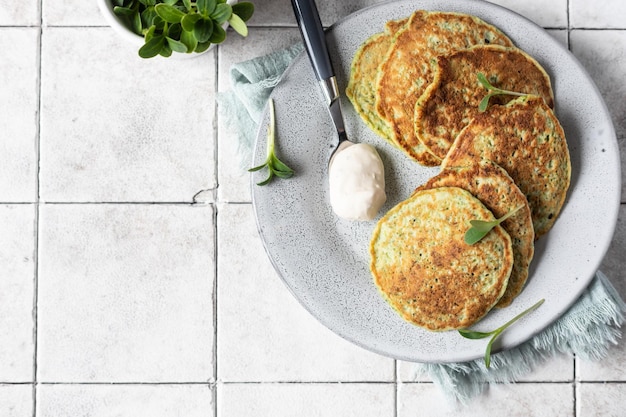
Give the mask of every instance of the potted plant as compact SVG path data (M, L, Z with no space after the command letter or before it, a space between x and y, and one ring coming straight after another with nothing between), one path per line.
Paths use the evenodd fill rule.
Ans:
M143 58L150 58L158 55L168 57L175 52L188 54L205 52L214 45L225 41L227 28L229 24L236 32L245 37L248 32L246 23L255 10L251 2L231 0L99 0L100 7L111 26L126 37L136 42L140 47L138 53Z

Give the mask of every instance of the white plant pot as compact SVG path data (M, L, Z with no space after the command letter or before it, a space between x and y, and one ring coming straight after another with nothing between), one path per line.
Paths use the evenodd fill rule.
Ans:
M98 6L108 25L125 40L135 46L137 50L144 45L144 37L137 34L130 29L119 16L114 13L112 0L97 0ZM212 44L209 48L201 53L172 53L171 58L187 58L196 57L211 50L216 44ZM238 0L227 0L228 4L232 5L238 2ZM222 26L225 31L228 28L229 24L226 21Z

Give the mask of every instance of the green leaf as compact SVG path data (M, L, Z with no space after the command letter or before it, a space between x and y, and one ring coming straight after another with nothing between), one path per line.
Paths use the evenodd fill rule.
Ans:
M124 5L124 0L113 0L114 10L116 5L117 6L123 7Z
M254 172L258 171L267 166L268 162L267 163L267 159L264 163L255 167L248 169L248 172Z
M180 35L180 41L185 44L187 48L187 52L193 52L196 48L198 44L198 42L193 33L194 32L190 32L183 30Z
M170 25L168 32L168 36L172 38L172 39L179 40L182 30L181 24L179 23L175 23Z
M164 4L172 6L176 5L177 2L178 4L178 0L161 0Z
M171 38L170 36L166 37L167 44L172 51L181 53L185 53L189 50L188 49L187 45L180 41Z
M223 3L225 4L218 4L215 9L210 15L211 19L212 19L218 24L222 24L229 20L232 14L232 8L229 4Z
M194 29L194 24L203 17L199 14L197 13L193 13L191 14L187 14L182 18L181 23L182 26L185 31L192 32Z
M187 11L190 12L192 9L192 5L191 0L183 0L183 4Z
M479 104L479 112L485 112L489 104L489 101L492 96L490 93L483 98Z
M158 15L165 21L169 23L180 23L182 19L185 15L183 12L171 5L162 3L155 6L155 10Z
M159 54L165 44L165 37L161 35L153 37L140 48L138 53L140 57L145 58L151 58Z
M154 25L154 19L158 16L153 6L152 6L145 8L141 13L142 22L144 27L149 27Z
M120 16L125 16L129 17L133 15L137 11L127 7L115 6L113 9L114 13Z
M470 339L480 339L492 336L486 347L484 358L486 368L490 368L490 358L493 345L498 336L514 323L524 316L540 307L544 303L545 299L541 299L531 307L523 311L501 326L490 332L478 332L465 329L459 330L457 331L464 337Z
M197 0L196 5L198 12L207 17L215 10L216 4L216 0Z
M477 339L482 339L490 336L494 333L492 332L483 332L473 331L465 329L460 329L462 330L458 330L458 331L463 337L476 340Z
M246 23L252 16L254 12L254 7L253 3L249 2L238 2L232 6L232 13L238 15Z
M169 57L172 55L172 51L170 47L169 47L167 43L164 43L160 52L158 54L164 57Z
M229 20L229 23L232 28L238 33L245 38L248 34L248 29L245 22L237 15L236 14L232 14Z
M202 43L198 43L195 49L194 48L194 52L199 53L206 51L212 44L211 42L204 42Z
M208 42L214 30L214 26L212 20L202 18L195 22L193 30L194 35L199 43Z
M140 14L136 11L131 17L131 28L134 32L138 34L142 34L142 28L143 28Z
M488 234L492 229L500 224L506 220L520 210L524 206L518 206L500 218L495 220L490 221L480 220L470 220L470 228L466 232L464 236L464 240L467 245L472 245L478 242Z
M153 37L155 33L156 28L153 24L153 26L149 26L151 27L146 31L145 36L145 41L146 43L150 41Z
M263 181L256 184L260 186L269 184L275 176L282 179L288 179L294 175L294 171L278 158L275 153L275 113L273 99L269 99L270 123L268 127L267 142L267 155L266 159L262 164L249 169L248 172L255 172L267 167L268 169L268 177Z
M210 42L213 43L217 44L221 43L225 40L226 36L226 33L224 29L219 25L215 25L214 28L213 33L209 39Z
M491 84L487 78L483 73L479 72L477 76L479 82L484 88L488 90L488 94L480 101L479 106L479 112L485 112L488 107L490 98L496 95L503 95L524 96L528 95L525 93L521 93L502 89L495 87Z

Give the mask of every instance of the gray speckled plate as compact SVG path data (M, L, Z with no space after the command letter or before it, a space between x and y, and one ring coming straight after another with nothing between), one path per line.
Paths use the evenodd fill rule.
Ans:
M407 323L386 304L373 283L369 270L368 242L376 222L352 222L339 219L333 214L328 201L327 162L336 136L307 56L303 52L293 63L273 93L276 107L277 150L282 159L296 170L297 175L288 181L278 180L265 187L254 186L265 173L252 175L252 195L259 231L268 254L275 268L293 294L308 311L327 327L343 337L367 349L401 360L428 362L470 361L483 355L486 341L465 340L455 332L432 333ZM620 164L616 137L606 106L592 81L578 62L563 46L535 24L508 10L486 2L459 0L407 0L365 8L330 27L327 37L340 88L345 88L352 58L359 45L372 34L381 31L386 21L408 16L416 9L452 11L472 14L499 27L521 48L536 58L552 77L558 115L566 132L572 161L572 182L565 206L553 229L538 242L526 288L509 308L493 311L474 328L480 330L493 329L542 298L547 299L539 310L521 320L501 336L497 349L507 349L522 343L557 319L577 298L590 282L609 245L617 219L620 194ZM408 160L403 154L375 136L363 123L347 100L342 100L347 131L352 140L370 143L378 149L385 163L388 198L383 213L408 196L413 189L437 173L438 168L424 168ZM265 159L268 116L266 111L259 133L255 153L255 162Z

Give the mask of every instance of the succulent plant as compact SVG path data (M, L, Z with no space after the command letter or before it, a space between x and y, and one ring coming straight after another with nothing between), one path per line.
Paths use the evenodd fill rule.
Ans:
M226 37L226 32L223 26L227 21L238 34L247 37L248 29L245 22L252 16L255 7L249 2L239 2L232 5L223 0L113 0L114 12L124 20L130 29L145 39L145 43L139 50L139 55L144 58L150 58L158 55L169 57L173 52L186 53L199 53L205 51L213 44L218 44L224 41Z

